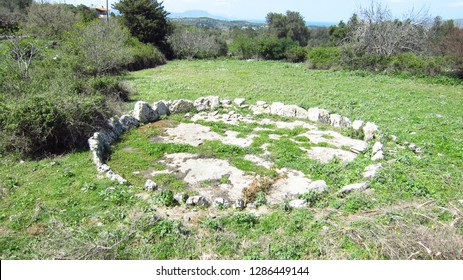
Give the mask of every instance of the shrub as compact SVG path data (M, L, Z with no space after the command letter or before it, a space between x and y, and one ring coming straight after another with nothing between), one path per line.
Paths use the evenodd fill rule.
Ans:
M308 53L308 58L309 68L318 69L329 69L335 66L339 66L341 61L340 59L341 55L340 48L336 47L318 47L311 49Z
M118 72L131 62L130 49L127 44L129 38L129 34L128 30L119 25L115 20L107 22L96 21L89 24L81 25L68 35L69 38L66 43L69 50L78 56L81 70L85 74L96 75L106 73Z
M264 37L259 37L258 46L258 54L261 58L269 60L281 60L286 58L285 55L287 51L298 46L298 44L290 39L286 38L282 39L279 39L275 37Z
M407 72L415 74L421 74L434 75L439 74L444 72L445 68L448 63L444 57L421 56L411 53L404 53L390 58L389 63L389 69L393 71L398 71Z
M191 59L196 58L200 59L215 58L226 55L228 51L225 41L217 34L212 33L212 32L192 27L177 27L172 34L168 37L168 41L172 47L175 57Z
M71 30L73 25L77 23L80 19L78 15L75 14L69 6L62 4L55 4L45 3L41 4L33 2L27 9L27 16L22 26L23 30L27 33L32 35L55 39L61 38L66 32Z
M293 47L287 50L285 54L285 59L288 61L296 63L299 62L303 62L307 59L306 58L307 53L306 48L298 46L293 46Z
M128 40L128 45L130 48L130 54L131 58L130 62L126 65L128 71L134 71L153 67L164 64L166 63L166 59L164 56L157 48L150 44L143 44L137 39L133 37Z

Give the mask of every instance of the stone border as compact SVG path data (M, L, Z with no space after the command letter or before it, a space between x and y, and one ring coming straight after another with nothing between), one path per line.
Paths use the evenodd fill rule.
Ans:
M285 117L294 117L300 119L307 119L311 121L323 123L340 128L351 128L357 131L363 130L365 141L369 141L379 137L379 130L377 125L371 122L364 123L362 120L356 120L352 122L349 118L336 114L330 114L328 110L317 108L310 108L307 110L296 105L286 105L280 102L273 102L271 105L264 101L257 101L255 105L246 105L246 98L237 98L233 101L225 99L221 99L216 96L208 96L206 97L201 97L193 101L182 99L171 101L157 101L151 107L148 103L141 101L137 101L131 115L124 115L119 118L110 118L106 129L96 132L88 139L88 143L93 156L93 161L97 168L98 173L106 175L110 180L117 181L121 184L127 183L127 180L113 171L105 162L110 150L110 146L118 139L121 134L142 124L155 122L172 113L188 113L193 110L200 111L216 110L220 107L231 107L233 103L240 108L248 108L253 111L254 115L263 114L279 115ZM383 146L380 142L376 142L373 148L373 161L384 159ZM362 183L362 186L356 186L362 189L367 188L366 183ZM339 192L347 192L353 189L350 187L345 190L343 189Z

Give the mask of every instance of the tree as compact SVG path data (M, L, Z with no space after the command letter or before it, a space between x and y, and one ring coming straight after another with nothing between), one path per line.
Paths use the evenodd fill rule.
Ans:
M24 18L26 8L32 3L32 0L0 0L0 33L2 30L9 33L17 31L19 22Z
M122 21L128 28L131 34L139 39L142 43L150 43L159 48L167 56L171 56L172 54L171 48L167 42L167 37L172 31L172 26L168 23L167 18L168 13L164 9L162 3L155 0L121 0L121 1L113 5L113 7L121 12L122 16Z
M219 35L205 29L201 29L194 27L189 27L177 26L172 34L168 37L168 41L172 47L174 53L177 58L185 58L189 59L198 58L214 58L226 55L228 50L226 43Z
M24 32L37 36L55 39L59 39L64 34L72 29L73 25L77 23L80 19L67 4L54 4L46 3L40 4L35 2L27 8L27 16L23 25Z
M275 36L280 39L287 38L299 43L302 46L306 46L310 36L310 32L308 28L305 24L304 19L299 12L287 11L285 15L277 13L269 13L266 18L270 34Z
M369 7L361 9L359 22L354 24L352 30L346 43L351 44L358 55L370 55L384 58L388 58L397 54L405 52L410 52L417 53L425 49L427 37L427 26L429 20L426 13L421 10L417 12L411 11L410 14L401 20L393 18L391 12L386 6L382 6L381 3L373 2Z

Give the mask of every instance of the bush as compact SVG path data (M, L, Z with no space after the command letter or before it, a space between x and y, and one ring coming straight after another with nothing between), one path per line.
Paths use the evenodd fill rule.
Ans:
M182 59L186 58L191 59L195 58L200 59L215 58L226 55L228 51L226 43L219 35L209 31L191 27L178 27L174 30L173 34L168 37L168 41L172 47L175 57Z
M307 59L306 58L307 53L306 48L298 46L294 46L286 51L285 55L285 59L288 61L296 63L299 62L303 62Z
M422 74L431 75L431 76L443 73L449 64L445 57L423 56L418 55L411 53L404 53L390 58L389 66L389 70L396 72L398 71L402 72L406 72L414 74Z
M290 39L286 38L282 39L279 39L275 37L260 37L258 43L258 53L259 57L268 60L281 60L286 58L285 54L286 54L288 50L292 49L299 46L298 44Z
M126 65L127 70L131 71L135 71L148 68L152 68L166 63L166 59L164 56L157 48L150 44L143 44L137 39L133 37L128 40L128 46L130 47L131 61Z
M309 68L316 69L323 69L327 70L335 66L339 66L341 62L341 53L340 48L336 47L318 47L311 49L308 53L308 58Z

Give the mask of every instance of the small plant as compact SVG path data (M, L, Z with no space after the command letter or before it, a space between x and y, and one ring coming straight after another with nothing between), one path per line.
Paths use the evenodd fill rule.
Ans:
M266 195L265 192L261 192L263 191L256 193L255 205L258 207L264 205L268 204L267 203Z
M157 205L169 207L172 206L174 206L176 202L175 203L174 195L172 191L161 191L155 195L155 202Z
M308 206L311 207L315 206L317 203L323 199L324 195L321 193L313 191L310 191L306 193L300 195L299 198L307 201Z
M262 201L262 195L265 200L265 193L269 191L269 190L272 185L272 180L266 177L264 177L256 176L251 184L247 187L242 190L242 196L245 203L251 202L255 202L257 198L257 194L261 193L260 196Z

